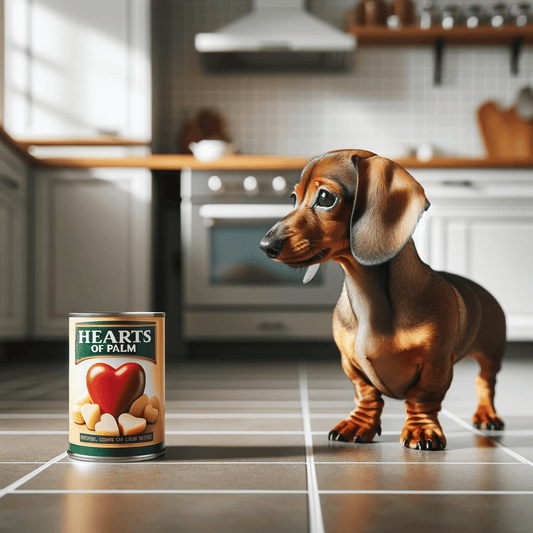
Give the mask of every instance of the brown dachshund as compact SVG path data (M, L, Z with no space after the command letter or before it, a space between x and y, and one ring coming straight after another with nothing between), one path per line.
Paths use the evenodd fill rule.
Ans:
M422 187L407 171L395 162L364 150L340 150L327 153L310 161L304 169L292 196L295 208L274 226L261 241L260 248L271 258L293 267L304 267L333 260L340 263L345 273L344 285L333 315L333 336L341 354L343 370L354 385L356 408L329 433L328 440L368 442L381 433L380 418L384 403L382 395L405 400L406 420L400 439L404 447L431 450L445 449L446 441L438 417L444 397L451 384L454 363L466 357L474 357L480 365L480 372L476 380L478 407L473 419L474 427L500 430L504 426L494 407L495 384L506 342L505 316L499 304L487 291L474 282L453 274L434 271L420 259L411 237L422 215L430 206Z

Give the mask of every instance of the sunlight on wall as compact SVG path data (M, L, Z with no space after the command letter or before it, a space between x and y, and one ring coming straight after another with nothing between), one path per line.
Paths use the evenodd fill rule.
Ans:
M132 14L127 0L79 2L65 2L61 0L6 0L6 127L16 135L62 135L92 135L106 133L123 133L135 123L139 126L139 117L130 117L132 100L140 101L139 93L146 97L146 80L140 79L138 63L143 62L140 71L149 69L149 57L131 43L131 30ZM145 103L139 111L140 116L150 107Z

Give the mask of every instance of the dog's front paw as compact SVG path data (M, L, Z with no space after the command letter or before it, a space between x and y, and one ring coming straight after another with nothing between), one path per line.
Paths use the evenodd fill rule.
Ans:
M419 450L443 450L446 446L446 439L440 426L435 424L419 425L420 424L412 425L407 423L402 432L400 439L400 441L404 447Z
M379 423L371 423L351 418L341 421L328 435L328 440L332 441L351 442L360 443L367 442L371 442L377 433L380 437L382 429Z

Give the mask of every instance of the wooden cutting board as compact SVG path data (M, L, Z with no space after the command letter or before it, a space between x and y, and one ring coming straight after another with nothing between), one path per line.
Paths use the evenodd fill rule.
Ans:
M477 113L478 123L488 157L504 159L509 158L533 158L533 121L525 121L518 114L514 105L507 109L503 109L495 101L487 101L478 108Z

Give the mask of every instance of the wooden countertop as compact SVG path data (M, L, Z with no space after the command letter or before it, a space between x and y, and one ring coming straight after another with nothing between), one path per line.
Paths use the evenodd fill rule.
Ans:
M0 125L0 138L34 168L109 168L113 167L130 168L147 168L153 170L178 170L185 168L200 170L302 170L312 156L256 155L232 155L207 164L197 160L191 155L167 154L156 154L148 156L116 157L35 157L28 152L29 146L136 146L149 145L149 141L107 137L92 139L13 139ZM408 158L395 158L393 159L406 168L449 169L474 168L533 168L533 159L506 159L447 157L436 157L427 162L421 161L412 156Z
M178 170L186 167L197 170L301 170L312 157L269 155L236 155L222 158L216 161L208 163L199 162L191 155L155 154L147 157L108 158L69 158L65 157L45 158L37 160L37 166L47 168L80 168L103 167L129 167L146 168L154 170ZM426 162L411 158L395 158L396 162L407 168L533 168L533 159L508 159L436 157Z

